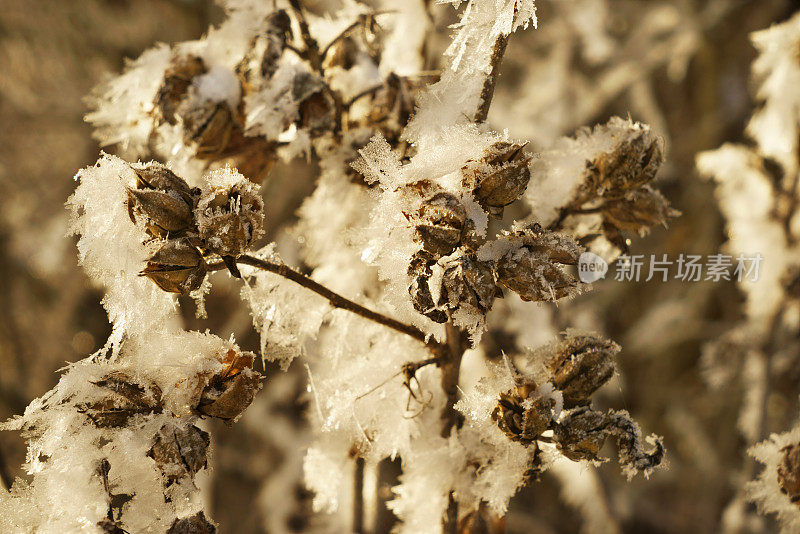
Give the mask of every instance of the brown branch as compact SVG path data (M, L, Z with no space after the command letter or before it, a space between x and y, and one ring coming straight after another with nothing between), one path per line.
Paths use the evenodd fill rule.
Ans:
M302 7L299 0L288 0L296 16L302 40L305 47L305 54L306 58L311 64L316 71L322 74L322 60L317 42L311 35Z
M496 40L490 61L491 71L484 82L480 97L480 104L474 118L474 123L482 123L486 121L493 96L503 58L507 45L509 36L500 34Z
M364 500L363 500L365 461L362 457L357 457L355 461L354 478L353 520L353 534L364 534Z
M454 406L458 399L458 387L460 366L463 355L467 347L467 333L449 323L446 326L447 358L439 363L442 373L440 382L446 397L446 403L441 414L442 425L441 436L446 439L450 437L453 428L460 427L462 420L461 416ZM448 500L448 507L443 522L443 533L448 534L458 534L458 505L451 491Z
M237 258L238 263L252 266L278 275L316 293L327 300L333 307L345 310L409 336L423 343L433 352L438 355L447 349L444 345L432 340L428 340L426 334L418 328L369 309L357 303L338 294L303 274L294 270L282 263L273 262L247 255L243 255ZM219 264L211 264L206 268L210 271L218 270L223 267Z

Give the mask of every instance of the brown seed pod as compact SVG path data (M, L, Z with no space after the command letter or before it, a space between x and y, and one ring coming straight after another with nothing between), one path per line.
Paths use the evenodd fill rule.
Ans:
M663 161L663 141L646 130L633 130L630 135L622 140L610 151L602 154L593 160L587 162L584 180L578 196L578 203L581 204L599 196L607 198L620 197L628 191L635 189L652 181Z
M186 182L163 165L156 163L151 163L141 169L134 169L137 179L136 189L128 188L128 212L132 221L136 222L138 216L143 222L148 233L156 238L179 237L194 228L193 210L199 190L190 188Z
M228 422L239 416L252 402L260 386L261 375L252 369L254 354L247 352L238 352L232 349L227 352L224 362L226 366L211 378L201 392L196 411L201 414L222 419Z
M174 423L163 425L154 438L154 443L146 455L155 461L157 467L165 477L168 485L185 477L192 477L207 465L207 453L210 442L209 434L192 425Z
M200 57L192 55L174 57L165 73L163 82L156 95L154 102L154 114L157 125L164 122L174 125L178 120L176 114L179 106L189 90L193 80L197 76L203 74L208 70Z
M412 277L412 281L409 290L413 306L417 311L437 323L443 323L447 322L448 317L446 312L437 308L433 301L428 283L432 273L432 266L436 264L436 259L431 253L421 250L415 254L412 258L409 266L408 273Z
M138 414L145 414L162 413L161 391L155 384L147 385L140 384L124 373L114 372L106 375L92 384L100 388L97 399L80 404L76 407L80 413L84 413L98 427L118 427L125 426L130 418Z
M442 256L452 253L460 243L467 219L466 210L457 197L445 191L441 190L432 194L422 201L420 209L411 217L411 221L415 228L415 236L422 244L424 250L438 256Z
M150 279L163 290L167 292L186 294L199 288L202 284L206 275L206 264L199 250L186 238L168 240L148 261L146 267L141 271L140 276L145 276Z
M608 436L608 423L606 415L602 412L592 410L587 407L582 407L570 412L554 428L554 438L561 453L569 459L575 461L587 460L596 461L606 461L598 456Z
M547 366L551 374L551 380L555 387L562 392L565 408L571 408L580 404L588 403L591 395L611 378L615 371L615 363L614 358L621 348L615 343L595 335L569 335L552 349L553 354Z
M245 252L255 238L262 232L264 203L257 186L243 178L240 182L227 187L216 187L201 197L195 212L200 236L207 249L222 256L237 257Z
M777 467L777 479L780 490L791 502L800 506L800 443L784 446L780 451L783 455Z
M324 82L317 76L309 72L300 72L293 78L292 93L293 99L298 103L298 119L297 123L299 128L306 128L312 136L317 136L331 130L334 125L334 113L335 103L325 87Z
M174 520L166 534L215 534L217 530L213 524L207 520L202 510L195 515Z
M502 218L503 208L516 200L524 193L531 176L529 166L531 157L524 152L524 144L519 144L502 141L495 143L488 148L480 160L468 162L462 169L463 183L465 188L472 190L475 197L487 213L494 218Z
M234 132L238 127L235 122L231 110L226 102L217 102L195 98L186 98L176 112L181 118L184 136L184 144L195 147L195 153L198 158L214 160L221 156L228 147Z
M495 299L502 294L496 284L494 274L490 263L478 260L474 254L462 253L447 257L443 265L444 273L441 279L440 294L437 307L454 311L465 306L476 309L483 314L491 309Z
M533 382L528 382L501 394L498 405L492 412L492 419L496 421L499 427L511 440L527 444L531 443L550 427L554 413L555 401L551 399L546 399L537 393L536 386Z
M575 278L562 270L561 265L577 265L582 249L570 237L543 229L536 225L504 234L497 241L501 256L496 259L496 270L498 283L519 294L523 301L554 301L564 297L571 296L577 292L578 282Z
M605 221L620 230L635 232L641 235L646 234L649 228L658 225L666 226L668 218L679 216L680 212L672 208L669 203L659 191L653 189L648 185L643 187L630 191L621 198L608 201L603 205L602 210Z
M278 62L284 51L287 39L291 32L291 22L285 10L278 10L265 17L262 31L252 39L247 53L235 68L236 73L245 94L260 90L266 84L276 71Z

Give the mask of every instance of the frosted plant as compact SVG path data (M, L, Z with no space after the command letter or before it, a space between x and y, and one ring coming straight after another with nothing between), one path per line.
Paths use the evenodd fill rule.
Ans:
M601 463L604 443L614 441L624 475L649 474L665 459L662 439L643 433L627 411L597 409L591 397L614 376L619 345L596 334L570 330L544 335L528 326L530 318L549 315L545 303L563 302L590 288L574 277L574 267L587 247L612 257L627 249L627 236L640 234L678 214L651 184L663 159L663 142L643 124L617 118L557 142L552 149L535 155L524 141L485 124L510 34L537 25L533 0L477 0L451 3L462 9L440 74L422 72L428 15L419 5L386 0L379 10L349 1L337 12L315 17L296 0L273 2L228 1L227 19L199 40L155 47L94 92L89 118L99 139L130 161L109 154L77 174L77 189L69 201L82 266L102 290L113 333L101 351L67 368L58 385L2 428L23 430L29 441L28 481L17 480L10 495L0 497L0 525L14 531L215 532L195 481L205 472L211 442L199 419L210 417L236 423L262 386L252 354L213 334L184 331L177 312L177 295L189 295L200 303L211 288L209 273L221 270L242 281L241 295L261 336L261 357L286 369L301 357L308 377L310 441L302 462L306 487L313 492L313 506L333 530L364 531L364 480L386 458L399 458L402 470L387 506L398 516L398 532L458 532L502 519L514 494L557 462ZM264 220L272 207L258 186L278 159L288 161L314 158L320 169L315 191L303 201L293 233L303 248L263 244ZM295 481L287 473L264 487L267 496L290 490ZM498 345L500 330L515 340L511 351Z
M742 280L739 284L747 299L745 307L746 319L706 349L705 362L711 382L718 385L734 377L729 369L739 366L745 393L738 425L748 443L752 444L764 438L767 425L765 409L770 395L785 393L775 390L773 385L777 377L797 362L790 351L779 350L797 327L797 286L800 251L797 246L798 234L798 154L797 137L800 130L800 112L792 90L800 73L800 63L794 51L800 42L800 16L796 15L786 22L752 34L752 40L760 54L753 65L753 73L760 85L757 94L760 105L748 124L746 132L754 142L751 146L727 144L716 150L699 154L697 161L699 171L715 179L720 207L727 220L729 240L726 245L730 253L737 255L758 253L763 258L757 281ZM759 503L759 510L778 513L786 532L796 530L797 512L792 515L789 502L793 495L786 483L797 469L790 451L786 451L783 467L776 473L778 449L786 444L792 434L786 433L753 447L750 453L767 466L758 483L750 484L749 497ZM743 506L740 496L731 506ZM781 486L770 489L777 478ZM794 397L794 392L786 392L787 397ZM752 476L747 466L745 476ZM739 528L731 523L728 528Z

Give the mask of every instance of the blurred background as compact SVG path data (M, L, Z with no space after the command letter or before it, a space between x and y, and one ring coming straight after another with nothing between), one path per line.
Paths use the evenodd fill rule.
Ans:
M73 238L66 235L67 215L62 205L73 190L75 171L96 161L100 149L83 120L85 95L97 84L158 41L173 42L195 38L224 16L221 8L206 0L0 0L0 420L22 412L28 403L55 385L60 368L102 347L110 331L99 293L78 268ZM743 141L743 128L754 106L750 65L756 54L747 34L785 19L800 8L800 2L776 0L538 0L539 28L512 37L489 122L541 148L582 126L603 122L615 114L646 122L667 141L667 159L656 184L683 216L631 245L634 254L713 254L725 241L723 221L715 206L713 186L695 172L694 155L728 141ZM742 380L714 386L705 379L704 348L742 319L742 296L733 282L607 282L555 312L563 326L586 326L601 331L622 345L619 379L604 390L602 400L607 407L628 409L646 431L665 436L671 469L628 483L613 462L597 469L603 508L619 533L731 532L725 521L726 509L754 468L746 457L747 444L737 429L743 394ZM312 515L308 495L298 483L294 495L276 491L276 480L300 480L304 375L297 363L285 374L274 373L242 422L230 428L212 426L214 450L209 509L224 533L300 532L324 527L325 518ZM513 501L507 524L509 532L542 533L596 532L569 503L569 476L547 473L541 482L524 489ZM207 302L210 318L199 322L187 305L187 328L209 329L226 338L232 332L243 349L258 350L259 343L246 308L239 303L237 284L220 275ZM268 238L278 238L304 196L312 190L315 168L300 163L292 168L278 165L263 187L269 200ZM790 365L778 375L764 415L766 431L784 431L796 420L800 367ZM0 476L5 483L23 474L24 442L18 434L0 433ZM434 68L446 43L453 12L449 6L431 6L438 32L428 51ZM740 532L773 532L776 526L768 519L736 522ZM303 2L313 10L333 9L337 2ZM734 376L740 363L732 349L726 364ZM293 452L280 436L299 436Z

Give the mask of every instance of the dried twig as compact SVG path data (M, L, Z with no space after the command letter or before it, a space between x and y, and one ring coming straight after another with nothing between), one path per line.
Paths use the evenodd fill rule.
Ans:
M507 46L509 36L500 34L496 40L490 62L491 68L491 72L484 81L480 97L480 104L474 118L474 123L482 123L486 121L496 85L503 56Z

